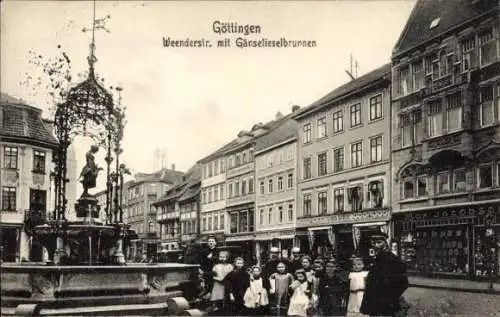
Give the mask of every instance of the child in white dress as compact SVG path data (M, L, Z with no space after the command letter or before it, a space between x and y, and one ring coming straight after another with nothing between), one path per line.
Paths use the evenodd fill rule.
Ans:
M268 315L269 303L269 293L271 288L269 279L261 277L261 268L258 266L252 266L252 275L250 279L250 285L247 289L244 296L244 304L246 308L248 315L255 316L263 316Z
M352 266L352 270L349 275L350 283L350 293L347 310L348 316L366 316L360 313L360 309L362 302L365 289L366 282L366 278L368 274L368 271L364 270L364 263L362 258L358 256L354 256L351 258Z
M228 263L229 257L229 253L226 251L221 251L219 254L219 263L214 266L212 270L214 283L212 288L210 300L212 303L212 308L215 310L222 308L225 297L225 279L228 274L233 270L233 264Z
M287 316L294 316L307 317L311 310L313 301L312 298L312 284L307 280L306 272L302 269L300 269L295 272L296 280L291 284L290 288L293 292L293 293L290 299L290 303Z

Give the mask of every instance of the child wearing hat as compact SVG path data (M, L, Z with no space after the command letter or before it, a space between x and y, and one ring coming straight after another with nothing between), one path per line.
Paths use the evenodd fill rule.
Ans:
M349 275L350 285L350 292L347 310L348 316L365 316L360 313L360 309L362 302L366 284L366 280L368 273L364 268L364 264L363 260L359 255L355 254L351 258L352 267L351 272Z

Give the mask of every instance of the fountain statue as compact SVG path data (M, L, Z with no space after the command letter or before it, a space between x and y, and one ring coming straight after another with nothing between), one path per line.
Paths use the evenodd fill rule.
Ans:
M88 78L69 90L66 100L56 106L54 121L55 135L59 142L58 148L54 150L55 164L53 173L54 189L54 211L43 222L32 226L27 231L33 241L39 241L47 251L48 257L41 262L1 263L1 316L16 315L30 316L51 315L88 315L98 316L109 315L173 315L197 313L189 309L188 299L184 298L196 285L198 265L174 263L125 263L125 246L134 234L123 221L123 176L128 169L119 161L124 124L124 110L121 106L121 89L116 89L120 95L118 104L114 103L113 96L97 81L94 73L95 53L95 44L93 35L90 49ZM78 220L69 222L66 216L68 206L66 197L67 171L67 151L74 135L90 135L98 145L93 145L86 154L86 163L80 175L83 192L75 205ZM104 204L105 222L99 217L101 209L97 199L88 190L95 188L98 174L102 169L95 163L95 155L101 146L105 149L106 175L106 200ZM95 6L94 1L94 19L92 35L96 29Z

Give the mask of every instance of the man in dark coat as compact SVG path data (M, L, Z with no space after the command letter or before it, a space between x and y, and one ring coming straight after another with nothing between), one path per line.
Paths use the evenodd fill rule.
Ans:
M293 276L295 273L295 271L302 268L300 250L300 248L296 247L295 246L292 250L292 255L291 260L289 266L289 274L290 272Z
M318 293L319 301L318 306L319 314L322 316L339 316L343 315L342 302L348 280L348 278L337 269L337 264L333 261L326 262L325 273L319 280Z
M406 273L406 265L401 261L390 251L387 241L387 236L384 232L370 237L371 243L375 251L375 260L368 274L366 282L366 287L361 307L360 312L372 316L395 316L401 309L399 300L401 296L408 287L408 279Z
M214 266L218 260L218 255L217 244L216 240L214 236L208 236L208 248L201 252L200 261L200 268L203 272L203 276L205 284L205 291L199 296L201 297L205 296L207 293L211 292L213 284L213 274L212 270Z
M244 267L244 262L243 258L237 257L234 262L235 267L233 271L229 273L227 277L226 276L227 283L226 287L229 294L230 299L233 303L232 313L239 315L243 314L245 309L244 302L244 296L246 291L250 285L250 275Z
M280 261L279 253L279 249L276 247L271 247L270 252L270 258L264 266L263 269L262 276L267 279L273 274L277 272L277 265Z

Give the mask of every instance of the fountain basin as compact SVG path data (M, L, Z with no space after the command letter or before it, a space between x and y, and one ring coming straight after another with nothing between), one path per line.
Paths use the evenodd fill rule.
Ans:
M111 265L103 266L69 265L60 266L37 263L28 263L16 264L2 263L1 268L1 301L2 307L1 316L16 315L16 307L19 315L21 305L31 304L35 314L55 316L72 315L87 315L91 316L114 315L135 315L139 314L156 315L165 315L167 311L167 301L172 298L185 296L189 300L189 295L195 289L198 266L178 263L146 264L133 263L122 266Z

